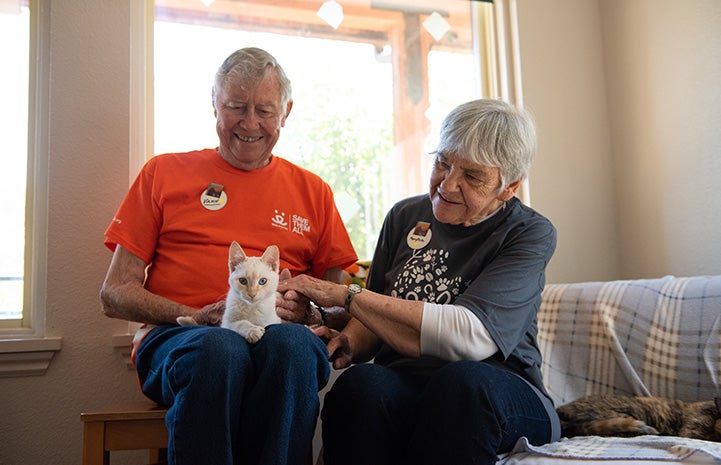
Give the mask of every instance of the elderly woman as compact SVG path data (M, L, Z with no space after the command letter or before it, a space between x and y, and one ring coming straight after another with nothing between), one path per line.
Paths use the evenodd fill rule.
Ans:
M556 232L550 221L519 201L515 194L528 172L535 149L535 131L529 115L501 101L483 99L461 104L444 119L430 179L430 194L408 198L396 204L386 217L373 258L366 289L335 284L302 275L282 282L278 290L300 292L320 306L343 306L352 317L341 333L322 326L313 330L325 339L335 369L376 358L373 363L355 365L342 373L326 397L322 415L325 464L495 464L498 454L510 450L522 435L536 445L559 439L559 422L541 378L536 316L545 282L545 269L556 246Z

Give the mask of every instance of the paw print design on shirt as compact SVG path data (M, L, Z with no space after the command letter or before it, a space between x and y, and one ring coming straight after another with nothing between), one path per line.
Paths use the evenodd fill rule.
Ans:
M408 300L419 300L441 304L451 303L460 293L461 276L451 277L445 275L449 270L444 264L450 253L442 249L430 249L420 253L415 253L405 264L392 286L391 295Z

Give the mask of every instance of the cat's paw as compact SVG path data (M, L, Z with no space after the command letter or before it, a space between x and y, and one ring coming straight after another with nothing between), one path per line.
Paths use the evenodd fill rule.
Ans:
M250 329L247 334L245 338L250 344L254 344L258 342L263 336L265 332L265 328L261 327L255 327Z
M641 435L658 435L660 434L658 430L642 421L632 418L624 418L619 420L619 429L615 433L616 435L630 437Z
M635 431L636 431L643 435L660 435L660 432L655 428L643 422L639 421L638 421L635 426Z
M180 316L176 318L176 322L181 326L194 326L199 324L192 317L188 316Z

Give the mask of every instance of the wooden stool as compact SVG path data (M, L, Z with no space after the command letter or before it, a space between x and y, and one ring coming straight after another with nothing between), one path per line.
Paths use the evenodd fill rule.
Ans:
M116 408L110 408L97 411L81 413L81 419L84 423L83 434L83 465L109 465L110 451L149 449L149 464L167 464L167 453L168 433L165 423L166 409L149 401ZM308 464L313 465L312 446Z
M120 408L81 413L81 419L83 423L83 465L109 465L110 451L125 450L149 449L149 463L167 464L167 455L168 434L165 423L166 409L148 401L129 405Z

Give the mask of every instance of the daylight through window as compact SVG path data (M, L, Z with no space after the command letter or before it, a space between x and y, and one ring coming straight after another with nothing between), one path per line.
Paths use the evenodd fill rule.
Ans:
M426 193L430 156L441 119L457 104L480 96L472 44L471 2L464 0L397 0L393 2L350 0L338 1L342 8L322 8L325 2L289 1L255 0L242 1L156 0L154 32L154 153L192 150L217 145L210 90L216 69L227 55L239 48L256 45L276 56L292 81L294 106L274 153L316 172L332 186L338 206L360 258L371 259L380 225L387 211L395 201L408 195Z
M0 61L3 65L3 71L0 75L0 126L2 128L3 153L0 173L0 195L4 201L0 204L0 215L3 219L3 227L0 236L0 328L20 326L23 316L26 186L28 149L27 144L29 61L29 31L30 25L29 10L25 1L0 2L0 55Z

